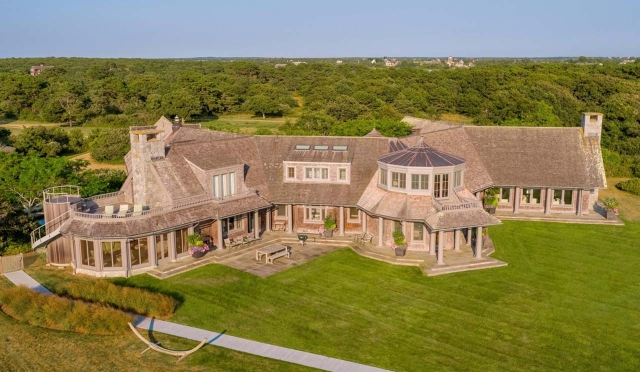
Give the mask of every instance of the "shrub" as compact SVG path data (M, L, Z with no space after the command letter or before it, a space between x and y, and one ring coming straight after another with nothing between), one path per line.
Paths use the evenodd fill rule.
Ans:
M89 302L99 303L105 305L109 305L122 310L142 315L164 319L170 317L176 309L178 302L173 298L163 294L150 292L140 288L126 287L121 286L102 280L87 280L85 281L71 281L63 283L60 287L52 288L57 294Z
M620 189L621 190L629 192L633 194L638 195L640 196L640 178L635 178L626 181L620 182L616 184L616 188Z
M89 334L99 334L106 335L121 334L128 330L127 322L133 321L131 316L120 311L94 304L90 304L72 300L53 295L45 295L31 290L24 286L3 289L0 293L0 307L3 312L20 322L47 328Z
M406 244L405 236L403 232L401 231L394 231L392 234L393 239L396 246L400 246Z

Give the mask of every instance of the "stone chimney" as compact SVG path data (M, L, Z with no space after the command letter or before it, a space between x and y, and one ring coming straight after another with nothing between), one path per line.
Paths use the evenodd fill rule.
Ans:
M130 130L131 154L131 168L133 188L133 198L134 204L142 204L143 206L156 207L160 206L162 197L161 190L153 174L152 167L152 162L164 161L165 157L165 145L163 137L163 130L152 127L132 127Z
M587 112L583 113L582 112L581 125L583 129L584 137L597 137L600 141L602 133L603 115L602 113Z

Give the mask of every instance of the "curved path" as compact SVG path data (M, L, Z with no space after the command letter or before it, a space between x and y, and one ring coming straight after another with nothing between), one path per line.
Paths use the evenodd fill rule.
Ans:
M184 338L196 341L200 341L206 338L210 341L206 343L246 353L328 371L345 372L383 372L387 370L334 358L245 339L174 323L136 315L135 326L139 328ZM16 285L24 285L33 290L46 294L52 293L27 274L21 270L3 275Z

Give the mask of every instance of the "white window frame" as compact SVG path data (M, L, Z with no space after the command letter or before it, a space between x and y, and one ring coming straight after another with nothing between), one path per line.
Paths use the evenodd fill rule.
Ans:
M236 187L235 172L230 172L229 174L228 172L229 182L229 194L230 196L234 196L236 193Z
M221 177L221 182L222 196L223 198L227 196L228 196L228 175L226 174L222 174Z
M462 184L462 170L459 170L454 172L454 188L457 188L461 186Z
M434 175L434 183L433 192L434 198L439 199L445 199L449 198L450 192L450 183L449 179L450 173L440 173ZM436 187L436 183L437 181L440 187ZM439 177L439 181L435 180ZM445 181L446 183L446 187L444 187ZM445 179L446 176L446 181ZM442 195L445 194L447 195Z
M417 242L424 242L426 237L424 230L424 226L422 224L414 222L412 227L411 234L411 240ZM416 226L419 226L421 230L422 239L415 239Z
M213 187L213 195L215 198L220 197L220 177L219 175L215 175L212 177Z
M308 180L329 180L329 168L327 167L305 167L305 179Z
M402 172L398 172L392 171L391 174L391 180L392 178L391 184L392 182L391 187L398 189L401 189L406 190L406 173ZM394 175L397 175L398 186L394 186L393 183ZM402 184L404 181L404 186L401 186L401 182Z
M388 171L385 169L380 168L379 179L379 184L386 186L388 186Z
M503 203L506 204L511 202L513 193L511 188L499 188L498 199L499 199L499 203ZM503 199L502 194L503 196L503 190L507 190L509 192L509 196L507 200Z
M573 206L575 198L572 189L554 189L553 188L552 205L565 206ZM565 204L564 199L567 192L571 193L571 203L569 204ZM556 191L560 191L561 192L560 197L560 201L556 203L555 196Z
M326 207L322 206L305 206L304 209L304 222L307 223L315 223L319 224L324 223L324 220L327 214ZM312 219L310 218L311 214L311 211L315 209L319 211L319 213L320 219Z
M411 174L411 190L414 190L425 191L429 190L429 174ZM414 184L413 180L414 176L418 178L418 188L414 188ZM425 186L427 187L422 188L423 184L427 185Z
M361 218L361 211L356 208L357 207L348 207L347 214L347 221L350 222L360 222ZM351 213L352 209L355 209L357 212L357 218L355 219L352 218Z
M275 210L275 217L278 218L286 219L288 216L288 209L286 204L277 204ZM284 215L280 215L280 207L283 207L284 211Z
M528 205L540 205L542 202L542 189L538 188L526 188L528 189L523 188L522 190L521 199L521 204ZM531 193L530 196L530 200L534 200L534 190L539 190L540 192L540 196L538 201L536 202L525 202L525 192L528 191Z
M338 181L342 181L344 182L348 181L348 173L347 168L341 167L342 168L338 168L338 172L337 177ZM344 171L344 178L342 178L342 174Z

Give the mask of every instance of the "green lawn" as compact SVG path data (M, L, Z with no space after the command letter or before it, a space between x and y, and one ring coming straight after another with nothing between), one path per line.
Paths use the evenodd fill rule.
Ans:
M629 223L624 227L505 221L504 225L489 230L497 247L496 257L509 263L509 267L426 278L415 268L394 266L365 258L345 249L265 279L219 265L211 265L162 281L143 274L120 282L181 295L185 301L171 320L177 322L265 342L401 371L430 370L640 370L640 256L637 243L640 239L640 223Z

